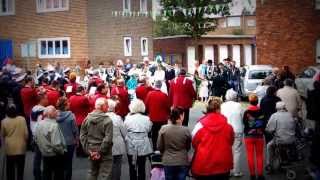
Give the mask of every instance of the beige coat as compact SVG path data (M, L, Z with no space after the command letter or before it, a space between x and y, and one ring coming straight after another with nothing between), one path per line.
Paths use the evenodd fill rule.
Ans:
M5 146L5 150L7 155L21 155L26 153L27 142L28 136L28 131L26 122L25 118L19 116L15 118L10 118L8 117L4 119L1 123L1 136L3 137Z
M293 117L298 117L298 113L300 109L301 111L301 104L302 104L300 96L297 90L293 88L286 86L278 90L277 95L286 105L286 110L287 108L288 112L292 113Z

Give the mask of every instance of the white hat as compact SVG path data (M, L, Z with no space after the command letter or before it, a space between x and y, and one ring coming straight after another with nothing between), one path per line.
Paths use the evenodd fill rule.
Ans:
M227 90L226 95L226 97L225 97L227 101L229 101L236 100L236 99L238 95L238 93L231 88L232 89Z
M49 71L55 71L54 65L53 67L50 63L47 67L47 71L51 72Z
M71 69L68 67L64 69L63 72L64 73L66 73L70 71Z

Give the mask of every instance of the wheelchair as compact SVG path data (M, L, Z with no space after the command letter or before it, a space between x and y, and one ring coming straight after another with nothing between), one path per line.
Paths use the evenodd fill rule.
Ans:
M285 172L287 180L295 180L297 177L297 169L304 168L304 163L302 163L303 157L298 148L296 143L291 143L293 144L274 144L273 152L273 156L271 159L271 163L272 161L271 167L266 167L266 171L270 173L276 170L276 171Z

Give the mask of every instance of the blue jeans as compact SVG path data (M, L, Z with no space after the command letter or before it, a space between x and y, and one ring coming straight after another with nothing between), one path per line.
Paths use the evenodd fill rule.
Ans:
M190 169L186 166L164 166L165 175L165 179L168 180L185 180L189 170Z
M33 171L34 179L37 180L41 180L42 178L41 164L42 162L42 155L39 149L38 145L35 144L34 147L34 152L33 167Z

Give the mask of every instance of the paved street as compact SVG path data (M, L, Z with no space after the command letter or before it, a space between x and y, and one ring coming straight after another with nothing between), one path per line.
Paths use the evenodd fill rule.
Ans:
M86 176L88 168L88 160L84 158L75 158L74 162L73 179L76 180L86 180ZM204 105L199 103L197 103L190 113L190 129L191 131L196 122L202 115L202 113L204 109ZM31 180L33 179L32 172L32 153L28 153L26 161L25 178L27 180ZM241 178L234 178L231 180L245 180L249 179L246 159L245 152L244 154L241 161L242 161L242 169L245 176ZM122 173L122 180L129 180L129 171L127 161L125 158L123 162ZM271 176L267 176L267 179L274 180L278 180L285 179L285 177L284 173L280 174L278 172L278 174ZM298 175L299 175L297 179L303 179L305 180L307 178L303 178L304 171L301 167L299 171L298 170ZM148 162L147 168L147 172L150 172L150 163ZM1 157L1 159L3 155L2 153ZM4 162L2 160L0 162ZM3 166L2 163L1 166ZM1 170L3 169L2 167ZM1 180L1 175L0 178Z

